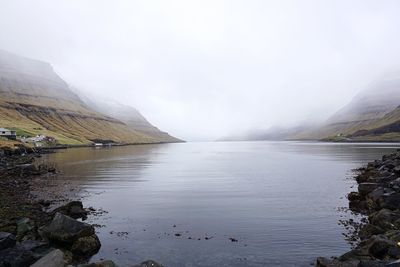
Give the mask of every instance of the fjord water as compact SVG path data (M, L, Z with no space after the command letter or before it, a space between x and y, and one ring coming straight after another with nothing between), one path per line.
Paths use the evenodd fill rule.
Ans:
M346 195L354 185L352 169L394 151L398 145L390 144L345 144L310 142L213 142L207 143L191 143L131 146L104 148L80 148L64 150L49 156L62 172L58 179L62 182L72 183L80 188L84 204L109 212L90 219L91 223L102 225L97 230L102 243L101 251L91 260L111 259L122 266L128 266L151 258L168 266L309 266L317 257L338 255L347 251L349 246L342 236L344 230L337 221L351 215L337 209L348 206ZM238 239L233 243L229 238Z

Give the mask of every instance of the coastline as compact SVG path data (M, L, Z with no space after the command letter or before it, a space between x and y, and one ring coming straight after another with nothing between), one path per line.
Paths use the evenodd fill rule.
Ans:
M357 192L350 192L347 197L349 201L349 208L352 212L366 216L359 224L352 221L348 223L355 225L354 237L357 242L355 247L350 251L338 257L327 258L319 257L316 262L315 266L320 267L367 267L400 266L400 173L400 149L395 153L383 156L381 160L376 160L367 164L367 166L357 169L357 175L355 176L358 186Z
M57 170L49 163L38 163L37 159L41 157L43 153L49 153L53 151L47 148L39 152L31 148L23 147L14 149L1 147L0 152L0 267L14 266L56 267L72 266L89 267L117 267L114 262L106 260L96 263L88 263L92 255L96 254L101 246L101 242L97 236L95 226L85 223L88 216L95 216L99 212L90 207L85 209L83 204L63 185L58 188L50 188L49 182L57 175ZM162 267L162 265L150 260L131 266L140 267Z

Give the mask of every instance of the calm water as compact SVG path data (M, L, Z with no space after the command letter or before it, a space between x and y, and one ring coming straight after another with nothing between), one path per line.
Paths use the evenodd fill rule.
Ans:
M347 205L346 195L354 184L351 178L351 169L395 150L397 146L388 144L348 144L281 142L219 142L215 143L196 143L132 146L107 148L81 148L65 150L49 156L51 161L55 161L63 173L58 179L80 186L85 205L103 209L109 212L89 221L105 226L98 229L103 248L92 260L111 259L123 266L149 259L157 260L167 266L310 266L317 256L327 256L338 255L348 250L349 246L342 237L343 228L337 222L344 214L336 209ZM230 242L229 237L235 238L239 242Z

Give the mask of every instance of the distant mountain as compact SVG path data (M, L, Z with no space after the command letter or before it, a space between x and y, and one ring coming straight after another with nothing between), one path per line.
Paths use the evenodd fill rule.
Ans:
M293 128L273 128L262 133L251 134L241 139L250 140L315 140L338 141L400 141L400 131L399 127L400 117L400 73L391 73L386 75L355 96L352 101L337 112L324 123L317 125L303 125Z
M61 144L79 145L97 142L138 143L155 143L164 142L164 140L134 129L122 121L103 114L93 109L81 100L78 95L72 92L68 84L59 77L48 63L23 57L0 50L0 127L17 129L17 133L29 136L41 134L53 137Z
M361 130L367 130L375 128L380 120L387 114L391 112L400 105L400 73L392 73L384 76L384 77L370 85L367 89L362 91L354 97L352 101L327 120L325 124L310 131L296 135L295 138L304 139L325 139L334 138L338 136L347 136Z
M139 132L156 139L162 142L181 142L182 140L169 135L169 134L160 130L156 127L151 124L138 110L133 107L119 103L115 101L110 100L102 99L98 97L84 95L82 92L78 92L82 100L91 108L96 111L124 122L127 126L135 131Z

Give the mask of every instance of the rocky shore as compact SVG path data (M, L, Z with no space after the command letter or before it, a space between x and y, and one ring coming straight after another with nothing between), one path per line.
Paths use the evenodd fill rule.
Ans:
M37 177L43 177L48 178L57 173L55 168L46 164L38 164L36 159L42 156L37 151L24 147L13 149L2 147L0 151L0 267L23 267L27 266L40 267L62 267L69 266L92 267L113 267L117 266L114 262L106 260L98 263L88 263L91 257L99 251L101 243L96 233L94 226L84 222L90 214L96 212L91 208L85 209L81 201L72 201L58 207L52 207L60 200L46 199L40 199L32 193ZM136 267L156 267L163 266L153 261L149 260L132 266Z
M321 257L317 259L316 266L321 267L373 267L388 266L395 267L400 266L400 149L397 152L392 154L383 156L381 160L376 160L357 170L356 180L358 185L358 191L348 193L349 207L351 211L365 215L365 219L356 228L355 237L358 241L357 245L350 251L339 257L329 259Z

